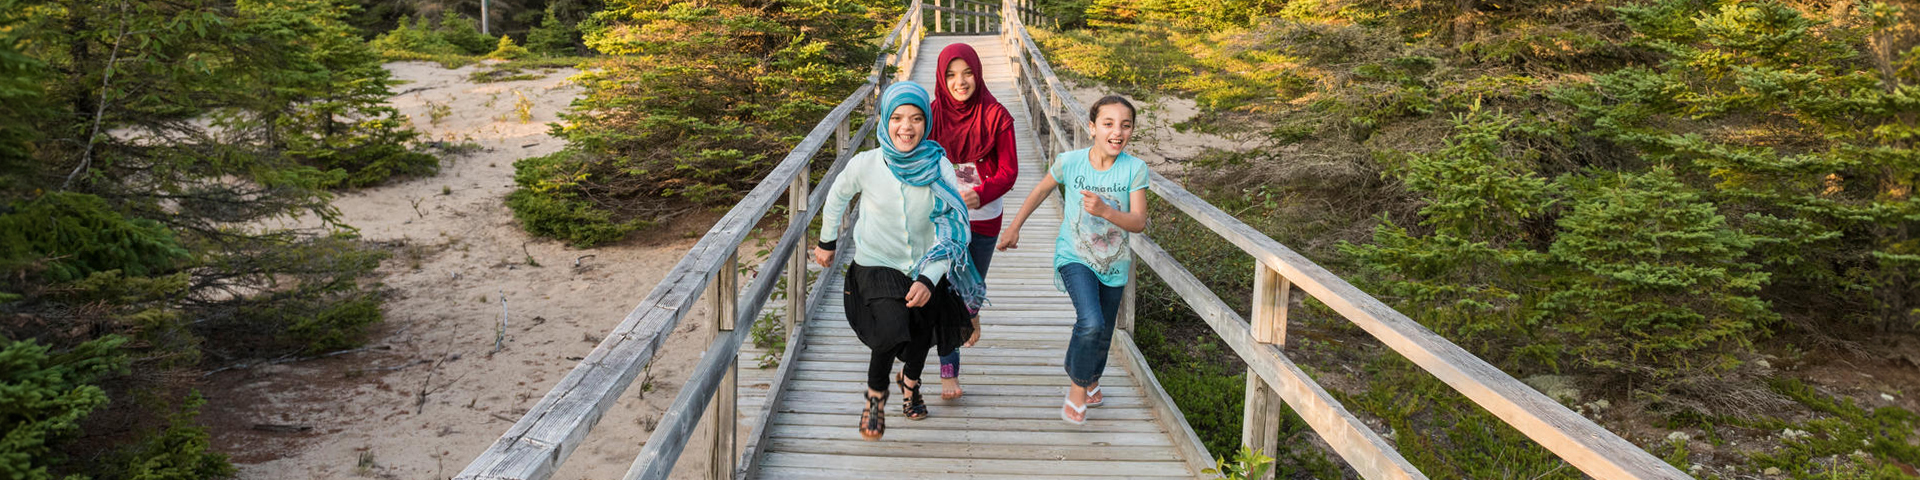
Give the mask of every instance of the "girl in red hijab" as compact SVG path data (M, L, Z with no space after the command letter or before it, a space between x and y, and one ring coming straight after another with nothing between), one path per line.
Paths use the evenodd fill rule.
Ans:
M1012 116L989 92L984 82L982 64L975 50L965 43L955 43L942 50L937 60L939 68L935 98L931 105L932 139L946 149L947 159L953 163L960 182L959 193L969 208L971 239L968 249L973 263L982 277L986 275L1003 220L1002 196L1011 190L1018 172L1017 150ZM952 399L964 394L958 383L959 350L941 356L942 398ZM973 346L981 335L977 311L972 320L972 333L963 346Z

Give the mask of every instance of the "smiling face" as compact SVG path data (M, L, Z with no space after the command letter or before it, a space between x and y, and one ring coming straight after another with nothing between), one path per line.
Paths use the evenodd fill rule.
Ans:
M1129 143L1135 128L1133 111L1125 105L1115 103L1101 106L1091 126L1094 149L1108 158L1117 157Z
M916 106L909 104L897 106L891 114L887 123L889 137L895 148L904 151L910 150L920 142L926 130L926 117L923 111Z
M955 102L965 102L973 99L973 88L979 88L979 84L973 84L973 65L969 65L964 58L956 58L956 60L947 62L947 79L940 82L947 85L947 94L953 98Z
M956 58L950 62L947 67L943 82L953 100L959 102L966 102L972 97L977 87L973 70L969 64L964 59Z

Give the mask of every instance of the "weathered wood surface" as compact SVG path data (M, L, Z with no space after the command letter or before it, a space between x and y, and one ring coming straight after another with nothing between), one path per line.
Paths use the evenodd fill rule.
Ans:
M821 124L755 188L711 229L616 328L597 347L508 431L461 472L459 479L544 479L549 477L628 387L697 300L714 272L737 248L791 182L832 135L839 118L850 115L874 86L868 83L833 110Z
M717 412L725 418L712 419L719 427L709 428L715 449L726 449L725 457L715 461L713 478L733 477L736 465L733 447L737 438L738 411L735 382L727 382L753 324L758 320L780 278L778 271L787 264L787 257L800 250L803 243L808 243L806 233L813 217L827 202L831 189L821 189L814 192L808 201L807 212L799 222L790 222L759 271L768 273L754 278L743 301L728 301L727 308L735 310L720 319L736 324L730 328L721 328L669 408L632 464L625 478L629 480L667 479L700 418L693 413L705 409L719 391L719 401L730 402ZM840 153L822 181L830 185L856 152L849 150ZM721 276L734 275L729 268Z
M1600 478L1671 479L1690 478L1679 470L1554 401L1434 333L1300 255L1204 201L1156 172L1150 175L1150 191L1256 258L1258 261L1430 373L1588 475ZM1061 118L1040 119L1065 130L1048 136L1055 139L1076 138L1085 134L1085 109L1069 95L1024 27L1011 24L1007 37L1013 48L1021 49L1047 91L1034 94L1047 99L1053 108L1047 113ZM1262 356L1273 356L1296 372L1276 346L1262 344ZM1263 326L1271 328L1260 337L1280 341L1285 337L1273 334L1279 315L1270 315ZM1170 260L1154 268L1163 275L1186 271ZM1284 397L1299 385L1272 384ZM1246 351L1240 355L1252 365L1265 362ZM1376 457L1371 462L1405 463ZM1207 306L1195 305L1205 317ZM1307 381L1312 390L1321 389Z
M1384 440L1349 412L1281 353L1278 346L1256 342L1249 324L1155 243L1145 238L1135 238L1129 243L1138 260L1151 268L1165 283L1182 297L1217 332L1224 343L1247 363L1249 371L1266 381L1351 466L1366 479L1422 479L1426 478Z
M454 478L478 480L542 480L551 476L631 384L698 299L714 271L718 271L798 175L804 173L812 157L833 137L835 129L875 92L884 64L878 62L869 82L859 88L825 117L767 176L711 228L628 315L578 365L497 440ZM904 15L887 41L902 38L900 30L917 24Z
M1583 472L1598 478L1682 479L1690 477L1656 457L1549 398L1461 348L1276 241L1204 201L1158 173L1150 174L1150 188L1156 195L1243 250L1386 345ZM1156 271L1164 274L1169 271L1156 266Z
M1109 405L1089 410L1087 425L1076 426L1059 420L1059 412L1068 384L1062 362L1074 315L1068 298L1052 286L1051 251L1060 220L1057 206L1051 204L1037 212L1022 231L1021 249L997 253L987 280L992 305L982 311L983 336L978 346L962 350L962 382L967 395L951 401L939 398L938 354L930 351L922 379L931 417L921 421L907 421L899 412L900 392L890 393L887 436L876 442L861 441L857 428L869 352L847 327L839 294L825 295L803 327L805 346L784 364L778 401L746 470L756 478L1193 478L1210 460L1194 440L1182 422L1174 434L1162 423L1164 395L1150 379L1139 378L1129 343L1116 334L1114 352L1102 383ZM929 50L913 67L911 78L931 87L937 52L952 42L968 42L980 53L988 89L1014 112L1024 112L1011 77L1008 57L997 36L929 36L921 47ZM1040 177L1039 152L1025 115L1016 115L1022 173L1007 201L1010 216Z

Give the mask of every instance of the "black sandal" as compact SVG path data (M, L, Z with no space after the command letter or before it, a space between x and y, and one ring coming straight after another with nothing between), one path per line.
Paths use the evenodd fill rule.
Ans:
M884 406L887 400L884 395L880 396L865 395L866 401L866 407L861 415L859 427L860 433L865 440L870 441L879 440L885 433Z
M896 376L896 381L903 394L903 413L909 420L921 420L927 418L929 414L923 399L918 390L919 385L909 387L903 373Z

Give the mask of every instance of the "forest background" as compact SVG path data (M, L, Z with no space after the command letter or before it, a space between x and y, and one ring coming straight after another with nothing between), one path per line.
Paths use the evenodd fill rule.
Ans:
M1035 34L1063 74L1155 104L1191 100L1199 112L1180 131L1228 137L1255 148L1209 151L1159 167L1218 205L1386 300L1420 322L1698 477L1920 478L1920 420L1912 413L1920 372L1920 201L1912 196L1920 171L1920 4L1852 1L1102 0L1038 2L1051 21ZM195 420L195 378L217 366L352 349L382 317L377 269L388 247L361 242L327 205L333 192L430 174L461 145L423 141L385 101L396 88L382 61L492 62L475 79L511 79L526 67L581 64L583 95L552 133L569 141L564 152L518 161L509 205L525 230L583 247L611 242L730 203L864 75L901 4L876 0L737 1L573 0L490 2L483 34L478 1L199 0L0 0L0 324L0 473L9 478L213 478L233 472ZM1433 478L1576 478L1577 472L1311 301L1288 352ZM1165 383L1215 454L1236 450L1245 370L1163 284L1143 275L1140 338ZM1248 298L1253 262L1197 226L1170 214L1155 217L1153 236L1225 298ZM1282 477L1321 478L1348 475L1298 421L1287 422Z

